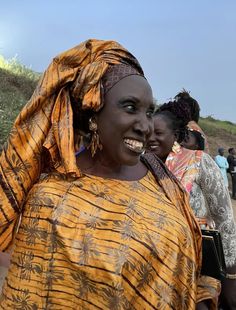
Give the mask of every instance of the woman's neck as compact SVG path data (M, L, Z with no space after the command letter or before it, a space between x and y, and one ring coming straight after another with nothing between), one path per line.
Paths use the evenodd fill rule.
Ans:
M77 159L77 164L81 171L85 174L93 175L105 178L117 179L122 180L133 181L138 180L144 177L147 173L147 168L140 161L134 166L120 165L106 161L100 156L96 154L93 158L89 151L85 150L84 152L80 153Z

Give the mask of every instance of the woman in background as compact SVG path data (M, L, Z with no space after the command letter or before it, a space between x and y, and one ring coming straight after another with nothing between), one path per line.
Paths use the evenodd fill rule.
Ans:
M187 126L188 128L188 133L185 137L181 144L183 147L194 150L203 150L208 153L209 153L209 148L206 136L205 134L198 124L200 116L200 107L198 102L194 98L190 96L190 93L185 90L182 90L184 91L178 93L174 98L177 103L180 104L185 105L186 109L188 109L189 118L189 122Z
M222 238L224 251L228 274L226 279L222 280L222 298L225 309L235 309L236 299L236 227L233 215L233 211L228 191L225 186L222 175L218 167L212 158L207 154L200 150L191 150L181 147L180 144L187 135L187 125L191 118L188 107L185 102L177 99L164 104L158 108L154 117L154 132L149 141L149 151L154 152L167 166L182 184L186 190L190 195L190 204L196 217L200 219L207 219L210 224L214 224L216 229L220 231ZM217 308L218 290L216 280L208 277L209 283L209 300L213 299Z
M198 124L193 121L190 121L187 126L187 133L184 139L181 143L181 147L182 146L185 148L195 150L205 150L205 144L206 138L200 127L199 128Z

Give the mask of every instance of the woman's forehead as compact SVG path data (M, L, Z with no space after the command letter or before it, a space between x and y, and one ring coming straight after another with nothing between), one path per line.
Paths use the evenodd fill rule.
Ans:
M118 82L109 90L105 96L105 102L110 99L123 97L127 96L134 97L138 99L144 97L152 103L153 103L152 89L151 88L149 84L145 78L139 75L131 75L124 78Z

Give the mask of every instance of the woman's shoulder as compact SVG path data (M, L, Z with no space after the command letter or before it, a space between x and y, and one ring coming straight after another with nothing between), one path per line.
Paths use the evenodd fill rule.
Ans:
M191 155L189 156L196 157L202 157L204 153L204 151L200 150L192 150L182 147L181 146L181 150L182 154Z
M204 155L204 151L200 150L192 150L181 147L178 153L171 152L167 158L166 162L172 162L170 161L177 162L182 162L182 161L186 164L193 161L196 162L196 161L200 161L203 155Z
M205 153L202 156L200 163L201 163L201 170L203 170L208 174L216 173L220 173L221 176L220 168L215 161L209 154Z
M38 182L35 183L29 192L28 197L37 196L38 194L46 196L51 196L56 193L62 191L66 188L67 188L69 184L73 181L69 179L68 176L58 173L54 172L56 173L42 173L38 181Z

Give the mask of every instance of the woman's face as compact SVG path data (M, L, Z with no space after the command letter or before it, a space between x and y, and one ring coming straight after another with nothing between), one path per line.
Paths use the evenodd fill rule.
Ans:
M105 96L105 104L101 111L95 116L98 127L98 132L103 149L99 152L99 156L102 157L103 161L110 165L126 165L130 166L135 165L138 163L140 155L144 150L153 129L153 120L152 116L154 108L152 91L150 86L146 80L142 77L137 75L130 75L132 76L125 77L111 88Z
M188 136L181 142L181 145L185 148L193 150L198 150L199 148L198 142L196 137L194 133L193 132L189 130L188 132Z
M164 161L165 161L167 157L171 151L173 145L176 140L176 136L175 133L172 128L170 122L167 118L166 116L160 115L155 115L154 120L154 131L149 140L148 147L148 151L151 152L155 153L158 157Z

